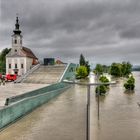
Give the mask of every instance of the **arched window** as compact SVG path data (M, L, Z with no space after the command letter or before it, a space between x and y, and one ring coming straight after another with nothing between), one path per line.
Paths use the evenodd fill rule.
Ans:
M9 69L11 69L11 64L9 64Z
M22 44L22 40L20 40L20 44Z
M24 68L24 66L25 65L21 64L21 68Z
M17 40L15 38L14 43L17 44Z
M15 64L15 69L17 69L17 64Z

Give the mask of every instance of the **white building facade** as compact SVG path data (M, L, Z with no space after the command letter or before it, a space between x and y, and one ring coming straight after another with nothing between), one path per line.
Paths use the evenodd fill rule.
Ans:
M37 58L30 49L22 46L22 38L23 38L21 34L21 32L19 28L19 21L17 16L16 20L15 29L13 32L15 33L12 36L12 46L11 50L6 56L6 74L13 74L22 75L24 74L29 70L35 65L38 64L38 60Z

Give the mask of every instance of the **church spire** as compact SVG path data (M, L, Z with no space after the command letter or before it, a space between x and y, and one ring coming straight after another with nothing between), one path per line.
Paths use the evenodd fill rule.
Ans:
M15 30L14 31L13 30L14 34L20 35L21 31L19 29L19 25L20 27L19 22L18 15L16 18Z
M16 19L15 29L19 30L19 20L17 16Z

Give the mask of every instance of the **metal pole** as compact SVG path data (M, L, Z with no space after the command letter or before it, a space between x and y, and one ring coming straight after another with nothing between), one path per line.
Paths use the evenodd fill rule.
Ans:
M99 100L100 96L99 89L98 87L98 119L99 121L100 113L100 105Z
M87 123L86 128L86 140L90 140L90 85L87 85L87 120L86 125Z
M73 84L82 85L86 85L87 87L87 98L86 113L86 140L90 140L90 86L96 86L105 85L112 84L116 84L116 82L101 83L85 83L77 82L73 81L63 80L63 82ZM99 99L100 95L99 94L99 88L98 90L98 121L99 119L100 111L99 108L100 110Z
M98 91L97 89L98 95L98 119L99 121L100 113L100 105L99 101L100 95L100 90L99 92L100 88L100 85L96 86L98 87ZM97 80L99 83L99 74L98 72Z

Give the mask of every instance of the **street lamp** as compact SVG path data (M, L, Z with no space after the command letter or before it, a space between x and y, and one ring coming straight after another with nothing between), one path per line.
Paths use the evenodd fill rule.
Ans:
M87 96L86 111L86 140L90 140L90 87L93 86L109 85L116 84L116 82L98 83L100 82L96 83L84 83L77 81L63 80L63 82L71 84L74 84L87 86ZM99 108L99 91L98 94L98 121L99 119L99 111L100 113Z

